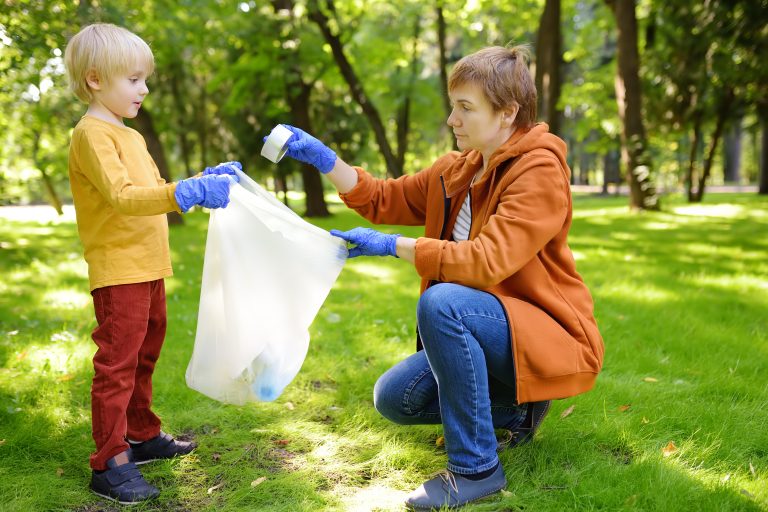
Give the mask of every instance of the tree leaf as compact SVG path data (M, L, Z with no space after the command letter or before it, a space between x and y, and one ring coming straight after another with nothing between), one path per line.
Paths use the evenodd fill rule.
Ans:
M560 416L562 418L560 419L565 418L571 414L575 408L575 405L571 405L571 406L567 408L562 412Z
M221 457L220 453L214 452L212 455L212 459L215 461L219 461Z
M274 441L274 444L278 446L284 446L288 445L291 441L288 439L279 439Z
M435 445L438 447L442 447L445 445L445 441L444 436L438 436L435 441Z
M631 406L630 404L625 404L627 405L623 405L619 406L618 410L621 412L625 412L629 410Z
M642 380L645 382L651 383L655 383L659 380L653 377L646 377Z
M669 441L669 442L662 450L663 455L664 457L668 457L677 452L679 450L676 446L673 441Z
M56 471L57 476L61 477L64 473L64 472L63 468L58 467Z

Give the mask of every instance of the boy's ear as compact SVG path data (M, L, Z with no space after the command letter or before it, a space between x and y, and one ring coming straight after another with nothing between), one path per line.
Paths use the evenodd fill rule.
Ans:
M89 87L94 90L101 90L102 86L102 83L98 76L98 75L94 69L92 69L87 72L86 77L86 82Z

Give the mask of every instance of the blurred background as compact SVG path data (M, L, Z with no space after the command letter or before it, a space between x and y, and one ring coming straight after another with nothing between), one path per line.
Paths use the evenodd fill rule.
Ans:
M109 21L134 31L152 46L157 69L149 81L150 93L138 117L129 124L141 132L166 180L182 179L220 161L240 160L249 174L281 198L299 192L302 215L320 217L328 215L323 183L315 170L286 159L277 166L259 156L263 137L279 122L300 126L334 148L345 161L364 166L376 175L395 177L420 170L454 145L445 121L450 111L445 84L452 65L463 56L488 45L529 44L539 93L539 118L568 143L573 186L604 194L626 193L629 207L657 210L665 193L682 192L689 202L699 202L707 191L736 190L768 194L768 65L768 1L669 0L511 0L503 2L483 0L266 0L242 2L225 0L79 0L0 0L0 205L48 204L59 211L70 201L67 171L69 135L86 108L68 91L62 56L67 42L84 24Z

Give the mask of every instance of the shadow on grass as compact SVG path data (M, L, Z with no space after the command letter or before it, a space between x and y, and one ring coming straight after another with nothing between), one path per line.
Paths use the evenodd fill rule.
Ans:
M766 323L768 270L766 261L768 213L751 199L733 195L715 218L677 212L674 199L667 201L668 211L628 216L624 199L577 198L571 241L579 269L594 294L598 319L606 341L606 366L593 392L556 402L535 443L501 454L509 482L507 491L467 510L639 509L644 510L757 510L767 505L768 434L762 426L768 419L765 380L768 341ZM440 427L399 427L384 421L373 408L371 392L378 375L413 351L419 278L411 266L387 257L350 260L312 326L310 349L302 371L277 402L236 407L218 404L186 388L183 377L194 339L207 216L193 213L185 226L170 230L175 276L167 281L169 332L155 377L155 406L169 432L194 436L201 446L191 457L144 466L145 475L162 489L161 501L137 510L372 510L400 510L401 496L445 464L445 453L435 445ZM0 495L12 510L113 510L87 492L87 459L92 447L89 416L93 314L74 224L1 223L0 293ZM315 222L323 228L349 229L367 223L335 204L336 216ZM378 227L384 230L419 237L420 228ZM665 458L661 450L672 441L677 450ZM559 415L573 404L573 412L564 418Z

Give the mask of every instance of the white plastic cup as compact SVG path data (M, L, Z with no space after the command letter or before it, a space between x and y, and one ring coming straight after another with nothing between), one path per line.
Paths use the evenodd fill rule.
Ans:
M287 150L287 142L292 135L291 131L281 125L276 125L272 130L264 144L261 151L262 156L275 163L279 162L283 157Z

